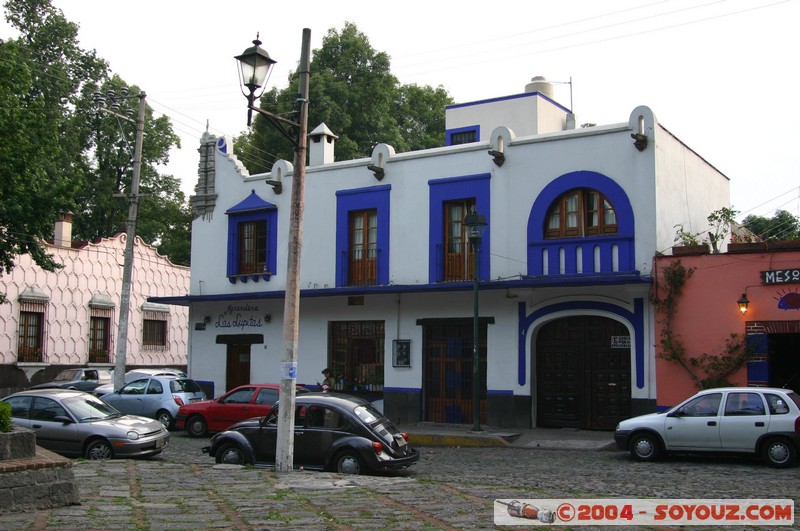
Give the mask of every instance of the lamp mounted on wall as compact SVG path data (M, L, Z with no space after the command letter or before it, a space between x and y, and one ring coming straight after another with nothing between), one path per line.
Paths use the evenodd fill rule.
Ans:
M737 303L741 314L745 314L747 311L749 305L749 301L746 295L746 293L743 293L741 297L738 299Z

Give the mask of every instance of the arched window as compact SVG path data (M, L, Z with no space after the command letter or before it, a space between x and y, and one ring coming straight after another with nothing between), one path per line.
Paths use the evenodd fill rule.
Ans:
M545 238L561 238L595 236L609 234L616 234L618 229L616 213L612 204L602 193L591 189L574 189L565 193L553 202L549 209L546 219Z

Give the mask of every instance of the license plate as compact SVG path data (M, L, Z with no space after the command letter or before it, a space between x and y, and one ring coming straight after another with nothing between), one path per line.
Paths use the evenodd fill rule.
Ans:
M402 448L406 446L407 444L407 442L404 437L400 436L396 436L395 439L398 445L398 447Z

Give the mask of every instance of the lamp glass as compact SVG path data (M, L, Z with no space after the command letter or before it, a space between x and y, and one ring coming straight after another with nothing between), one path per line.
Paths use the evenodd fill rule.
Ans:
M737 301L738 306L741 313L743 314L747 312L749 301L746 296L746 294L742 294L741 298Z
M261 42L257 39L253 41L254 46L248 48L240 55L235 57L239 63L241 80L242 85L253 91L261 87L265 84L272 66L276 63L263 48L260 47Z

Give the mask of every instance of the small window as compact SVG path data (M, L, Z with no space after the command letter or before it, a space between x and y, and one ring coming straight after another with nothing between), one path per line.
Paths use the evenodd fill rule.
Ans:
M760 395L761 394L749 392L737 392L728 394L725 410L725 416L765 415L764 405Z
M147 389L147 394L163 394L164 390L162 384L157 380L150 380L150 383Z
M477 141L477 130L465 130L467 131L455 132L450 135L450 145L458 145L468 143L472 143Z
M90 320L89 353L89 363L108 363L110 359L110 317L92 316Z
M238 227L239 249L238 263L239 265L239 274L263 273L267 272L266 258L267 256L267 226L266 221L241 222Z
M250 403L251 398L255 388L246 388L234 392L230 394L221 401L222 403L231 404L246 404Z
M255 403L261 405L274 405L278 398L278 390L269 388L262 388L259 392L256 398Z
M551 205L546 219L545 238L585 237L617 233L617 220L616 213L612 204L603 194L595 190L587 189L575 189L564 194Z
M765 393L765 398L766 398L770 414L775 415L779 415L788 414L790 410L788 405L784 398L778 395L769 393Z
M143 319L143 344L145 348L150 347L165 347L167 344L166 338L167 334L167 320Z
M30 411L33 397L27 396L18 396L7 399L5 402L11 405L11 415L13 418L26 419L30 418Z

